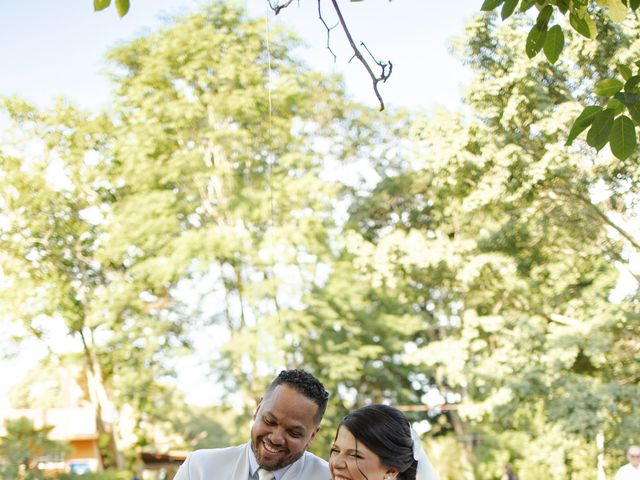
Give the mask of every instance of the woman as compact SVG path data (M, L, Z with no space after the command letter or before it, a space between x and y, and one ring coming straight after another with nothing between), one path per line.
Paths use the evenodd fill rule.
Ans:
M329 466L332 480L439 480L425 454L417 434L411 429L408 421L400 411L387 405L376 404L363 407L353 411L344 418L339 427L330 453Z

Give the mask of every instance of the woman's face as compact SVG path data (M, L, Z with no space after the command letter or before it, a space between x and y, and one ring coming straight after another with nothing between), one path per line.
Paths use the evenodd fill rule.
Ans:
M356 439L350 431L342 425L338 430L337 436L331 449L329 464L330 472L332 480L373 480L394 479L397 475L398 471L393 468L389 468L381 464L379 457L365 446L365 445L358 441L356 446Z

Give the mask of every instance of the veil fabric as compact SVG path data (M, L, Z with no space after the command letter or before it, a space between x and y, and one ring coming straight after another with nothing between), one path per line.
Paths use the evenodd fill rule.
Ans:
M417 460L417 480L439 480L439 477L431 464L423 448L421 440L416 431L411 427L411 433L413 444L413 455L415 460Z

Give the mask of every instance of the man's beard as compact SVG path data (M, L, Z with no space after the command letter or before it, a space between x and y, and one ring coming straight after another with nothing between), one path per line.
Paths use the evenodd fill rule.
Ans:
M258 439L258 442L251 441L251 447L258 464L260 467L270 471L273 471L281 469L292 464L302 457L307 447L300 452L296 455L292 457L287 456L289 452L288 450L283 458L279 459L275 464L269 464L265 462L258 447L258 443L263 443L263 439Z

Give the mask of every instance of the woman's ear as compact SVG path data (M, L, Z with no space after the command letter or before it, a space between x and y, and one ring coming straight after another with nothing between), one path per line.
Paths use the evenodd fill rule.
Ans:
M388 469L387 469L384 476L384 480L396 480L397 477L399 473L398 469L394 468L390 468Z

